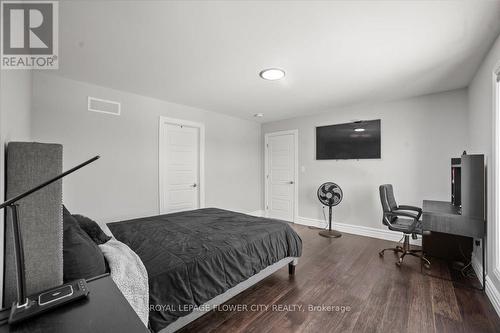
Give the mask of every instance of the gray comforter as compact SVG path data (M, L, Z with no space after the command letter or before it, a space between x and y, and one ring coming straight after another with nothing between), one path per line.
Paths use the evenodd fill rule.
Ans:
M155 331L159 331L180 317L191 313L194 306L199 306L255 274L270 265L286 257L300 257L302 248L301 239L287 223L282 221L252 216L214 208L198 210L143 218L107 224L115 237L136 252L143 262L148 272L150 300L150 326Z

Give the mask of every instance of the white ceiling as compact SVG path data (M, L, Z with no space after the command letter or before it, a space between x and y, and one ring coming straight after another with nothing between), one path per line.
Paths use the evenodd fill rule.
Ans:
M120 2L60 1L60 70L53 74L253 120L253 113L264 112L266 117L256 120L264 122L320 112L346 105L402 98L466 87L490 46L500 32L500 1L286 1L220 1L183 1L124 1ZM286 70L286 78L281 81L263 81L257 74L266 67L279 67Z

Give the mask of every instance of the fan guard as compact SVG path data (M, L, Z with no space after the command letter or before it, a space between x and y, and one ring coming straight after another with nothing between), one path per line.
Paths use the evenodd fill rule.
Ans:
M336 206L342 201L343 197L343 193L339 185L335 183L331 182L326 182L319 187L317 193L318 198L321 203L325 206L329 206L329 226L328 230L323 230L318 233L322 236L329 238L336 238L341 236L341 233L335 230L332 230L332 207Z
M317 192L318 198L323 205L328 206L336 206L342 201L343 197L343 193L340 187L336 183L328 182L323 184L319 187Z

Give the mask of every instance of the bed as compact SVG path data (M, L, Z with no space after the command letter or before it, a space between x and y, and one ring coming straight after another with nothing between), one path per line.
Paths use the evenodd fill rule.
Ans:
M302 241L287 222L257 217L214 208L184 212L143 218L106 224L93 221L101 232L117 238L98 243L91 237L81 238L77 245L97 247L106 261L109 272L115 283L142 321L150 326L154 332L174 332L209 311L211 307L219 305L284 266L289 265L292 273L302 250ZM20 203L25 251L28 293L32 293L60 285L64 278L63 252L72 244L64 244L62 208L62 183L58 182L45 189L43 195L26 198ZM14 195L62 171L62 145L25 142L11 143L7 146L7 198ZM6 265L5 280L7 292L4 301L16 296L12 293L15 280L15 272ZM8 240L5 248L6 263L13 262L14 254ZM157 311L158 304L164 307ZM74 259L75 266L80 261ZM77 257L80 252L73 252ZM85 260L91 263L95 260Z
M252 216L214 208L196 210L111 223L107 224L116 239L126 244L139 256L147 270L149 283L149 327L156 332L172 332L184 326L205 313L212 307L220 304L284 266L289 264L291 274L302 252L302 243L300 238L287 222L271 219Z

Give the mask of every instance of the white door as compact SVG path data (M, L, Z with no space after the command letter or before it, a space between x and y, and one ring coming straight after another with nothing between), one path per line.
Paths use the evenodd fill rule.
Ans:
M296 207L297 181L297 158L296 154L297 134L296 130L284 132L272 133L266 135L266 166L267 170L266 179L266 209L268 217L281 219L294 222Z
M198 126L192 126L177 122L163 119L160 124L160 213L169 213L181 211L197 209L201 207L200 192L201 188L200 175L201 149L200 144L201 132L202 128Z

